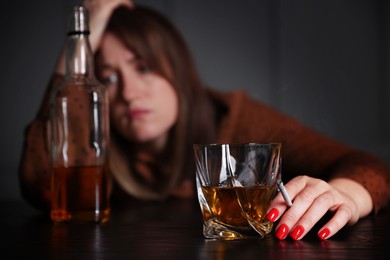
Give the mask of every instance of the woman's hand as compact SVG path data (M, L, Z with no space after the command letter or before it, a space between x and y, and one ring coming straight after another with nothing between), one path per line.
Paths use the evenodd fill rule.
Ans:
M128 0L84 0L83 6L88 9L89 13L89 24L91 33L89 38L92 50L94 52L96 51L100 43L103 34L109 19L112 13L117 7L122 5L130 8L134 7L132 1Z
M358 183L352 180L343 178L335 179L328 183L322 180L305 176L297 176L285 185L286 190L293 201L293 205L288 209L281 193L277 194L270 206L267 217L272 222L279 220L279 222L275 229L276 231L276 237L282 240L286 238L288 234L295 240L299 240L303 238L324 215L329 211L333 213L331 218L317 233L321 239L325 239L329 238L339 231L343 226L355 224L360 218L369 214L373 208L373 203L369 194L365 188Z

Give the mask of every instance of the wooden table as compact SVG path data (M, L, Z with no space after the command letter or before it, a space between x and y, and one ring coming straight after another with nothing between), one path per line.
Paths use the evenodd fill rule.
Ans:
M2 256L10 255L9 259L142 259L283 259L387 259L390 255L390 214L388 209L377 216L370 216L361 220L354 226L345 228L330 240L322 241L316 237L316 231L311 231L302 241L294 241L290 238L280 242L273 234L262 240L256 239L233 241L222 241L208 240L203 237L201 215L197 201L193 200L172 200L159 203L140 203L132 202L120 207L114 205L110 222L102 225L96 224L53 224L48 218L33 209L23 201L0 201L1 211L0 219L3 226L1 234Z

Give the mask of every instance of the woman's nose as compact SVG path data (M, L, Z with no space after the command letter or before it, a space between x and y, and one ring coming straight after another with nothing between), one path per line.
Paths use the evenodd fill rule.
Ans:
M143 89L141 81L136 78L136 77L129 75L125 75L123 76L122 89L122 96L125 101L130 101L138 97L142 94Z

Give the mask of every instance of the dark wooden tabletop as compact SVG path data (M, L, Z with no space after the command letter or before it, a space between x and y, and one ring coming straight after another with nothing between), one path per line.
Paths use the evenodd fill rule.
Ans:
M170 200L165 202L153 203L144 203L130 202L126 205L118 206L113 206L110 222L105 224L53 224L46 216L41 214L22 201L0 201L1 214L0 219L3 226L1 234L1 256L9 255L11 259L191 259L387 259L390 255L390 214L388 209L377 216L370 216L361 220L354 226L345 228L335 236L328 240L322 241L316 237L316 231L311 231L302 241L294 241L290 238L280 242L273 234L262 240L256 239L233 241L222 241L208 240L203 237L201 214L196 200Z

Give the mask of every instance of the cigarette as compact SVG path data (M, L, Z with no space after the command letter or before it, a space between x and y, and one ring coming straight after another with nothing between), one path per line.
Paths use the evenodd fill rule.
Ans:
M292 202L284 186L282 181L280 179L277 183L279 191L280 191L283 197L286 202L287 206L290 207L292 206Z

